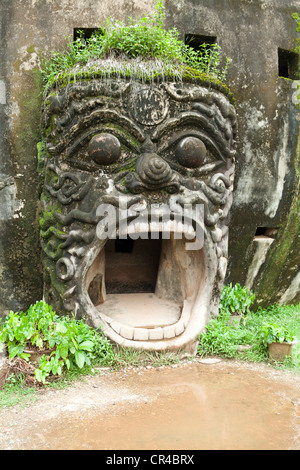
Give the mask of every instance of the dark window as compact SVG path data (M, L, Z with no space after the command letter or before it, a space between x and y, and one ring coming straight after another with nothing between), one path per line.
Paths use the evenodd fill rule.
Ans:
M211 44L215 44L217 40L217 38L213 36L194 35L192 34L185 34L185 44L189 45L191 47L195 50L199 50L200 46L202 46L207 43L207 48L209 48Z
M98 28L74 28L73 36L73 40L76 41L76 39L81 37L81 34L84 39L90 39L93 34L97 31L99 31L102 29Z
M280 49L279 47L278 52L278 70L279 76L284 78L295 79L298 68L299 59L299 55L297 53L286 50Z
M275 239L277 235L278 229L279 228L263 227L257 227L256 231L255 236L262 236Z

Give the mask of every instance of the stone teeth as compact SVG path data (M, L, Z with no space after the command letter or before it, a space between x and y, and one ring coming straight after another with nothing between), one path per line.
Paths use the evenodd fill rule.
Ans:
M120 335L120 336L124 337L124 338L132 340L134 337L134 328L123 324L122 326L121 324Z
M113 321L111 318L104 314L101 315L101 316L104 321L109 324L111 324Z
M149 227L149 231L152 233L156 232L154 233L158 232L157 233L161 231L161 227L159 222L150 222Z
M149 329L149 340L159 340L163 339L164 335L163 330L163 328L157 328L153 329Z
M129 233L145 233L149 232L149 224L146 222L138 222L134 224L133 224L131 228L132 228L131 232Z
M164 232L176 232L177 230L177 226L176 221L170 220L167 221L162 223L163 231Z
M128 325L122 324L110 318L109 316L102 314L102 317L105 322L109 324L112 329L118 334L124 338L131 340L137 341L141 341L170 339L178 336L183 333L189 321L190 317L191 308L192 304L190 300L185 300L183 306L182 313L180 319L174 324L163 327L149 328L133 327Z
M111 328L119 334L120 334L121 329L122 325L119 323L115 321L114 321L110 323Z
M182 233L185 233L186 229L186 226L180 221L174 221L175 223L174 231Z
M127 233L129 234L133 234L137 232L137 225L139 224L134 224L136 225L129 225L127 228Z
M188 322L181 319L175 324L164 327L150 328L146 328L132 327L128 325L122 324L114 320L110 320L108 316L103 315L103 319L107 322L114 331L124 338L139 341L170 339L181 334L184 330Z
M134 334L133 339L139 341L144 341L149 339L149 330L145 328L134 328Z
M195 236L196 234L194 229L192 225L184 225L185 228L185 232L183 232L189 235Z
M184 331L185 327L183 321L180 321L175 324L175 336L178 336Z
M164 339L169 339L175 337L175 325L170 325L170 326L163 328Z
M185 234L195 237L196 233L192 225L176 220L168 220L163 222L155 221L151 221L150 223L144 222L131 222L127 228L126 226L126 230L119 230L119 235L131 235L139 233L176 233Z

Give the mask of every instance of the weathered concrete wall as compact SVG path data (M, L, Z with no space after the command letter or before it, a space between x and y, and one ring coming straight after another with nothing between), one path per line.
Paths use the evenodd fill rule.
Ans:
M37 152L36 145L40 139L41 85L39 73L40 58L43 54L47 55L50 51L64 48L73 36L73 29L77 27L97 27L105 22L106 18L113 13L108 2L100 1L36 0L2 0L0 5L1 35L0 60L0 313L6 313L11 309L25 309L33 302L42 297L42 273L38 229L38 199ZM154 3L146 1L128 2L117 0L114 4L115 16L120 19L129 16L140 16L151 9Z
M293 81L278 77L278 48L292 51L295 46L295 23L291 16L293 12L300 12L300 2L284 0L237 0L186 1L174 2L170 0L169 24L175 24L179 30L194 34L215 36L225 55L232 58L228 76L228 83L235 96L239 121L239 133L233 213L230 234L230 263L226 281L245 283L256 292L258 300L263 299L267 302L296 302L300 300L300 274L299 169L299 147L297 143L299 132L299 110L295 105L295 90ZM264 249L262 257L257 250L258 240L255 236L257 227L278 228L276 240L263 239Z
M291 50L295 47L295 23L291 16L293 12L300 11L300 0L166 0L167 26L177 26L181 33L216 36L225 55L232 58L228 79L228 83L236 97L239 126L239 135L236 182L230 239L230 262L227 281L246 283L256 291L259 300L295 302L300 300L299 255L300 251L299 220L299 128L298 111L292 100L293 82L278 77L278 47ZM129 16L140 17L152 9L156 0L115 0L112 11L110 4L101 0L73 0L2 0L0 6L0 253L0 313L5 313L10 309L24 309L42 296L42 274L37 226L39 186L36 169L37 163L36 145L39 140L40 90L39 64L41 55L65 47L75 28L100 27L109 15L121 20ZM257 227L273 227L279 229L276 240L263 246L254 238Z

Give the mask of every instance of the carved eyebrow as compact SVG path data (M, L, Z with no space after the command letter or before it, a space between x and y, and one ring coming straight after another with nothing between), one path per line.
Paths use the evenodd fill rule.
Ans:
M114 122L124 128L128 132L137 138L141 142L145 141L145 136L138 126L134 122L128 118L119 114L115 111L107 109L101 110L95 110L85 118L81 120L80 127L90 127L92 121L98 121L98 123L110 122Z
M110 123L114 123L124 130L123 134L126 135L126 133L136 138L138 142L143 142L145 139L145 135L135 123L127 117L119 115L116 111L105 109L96 110L81 119L70 128L67 135L67 140L59 133L50 134L49 139L50 141L47 145L47 150L52 154L60 153L66 149L70 143L76 140L77 142L86 129L91 129L92 125L94 127L103 125L104 126ZM60 138L59 142L55 145L51 145L51 136L56 138L59 136Z
M208 121L204 116L202 116L195 112L183 112L179 117L171 118L159 125L154 133L152 140L158 141L165 133L169 132L178 127L183 125L190 124L195 124L199 127L204 128L211 128L211 130L214 134L216 132L214 128Z

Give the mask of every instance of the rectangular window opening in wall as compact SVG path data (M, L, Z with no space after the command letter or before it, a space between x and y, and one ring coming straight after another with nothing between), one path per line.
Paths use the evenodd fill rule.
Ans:
M75 41L82 36L85 39L90 39L93 34L97 31L101 31L101 28L96 28L96 27L94 28L74 28L73 33L73 40Z
M298 68L299 60L299 56L297 53L279 48L278 51L278 72L279 76L284 78L295 79Z
M205 43L206 44L206 48L209 49L211 45L216 43L218 39L214 36L195 35L191 34L185 34L185 43L197 51L201 49L202 51L202 47Z
M278 228L264 227L257 227L255 235L255 239L257 237L263 237L275 239L277 235L278 231Z

